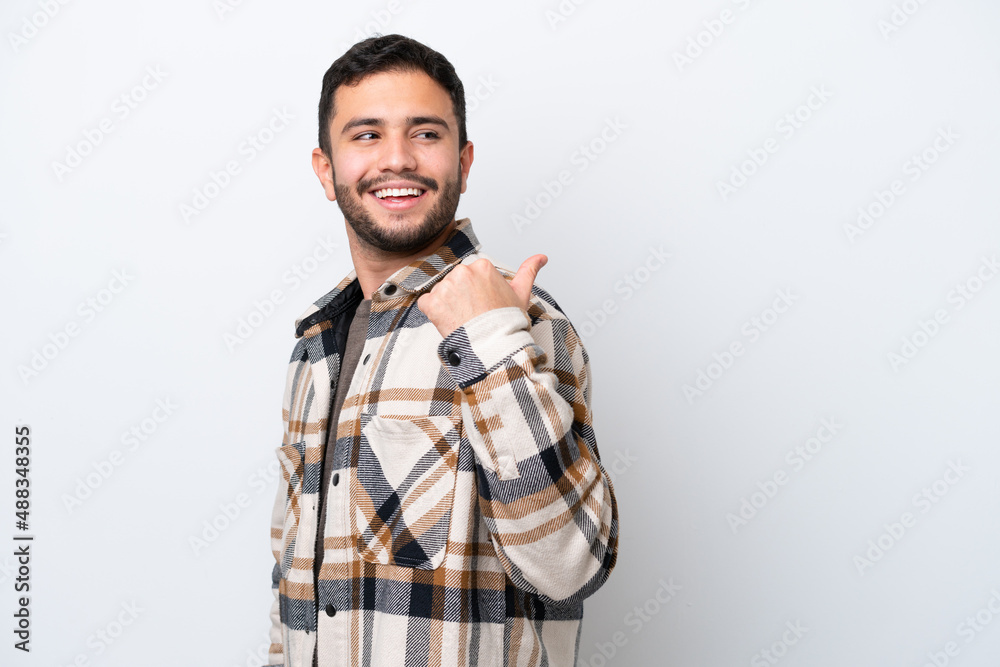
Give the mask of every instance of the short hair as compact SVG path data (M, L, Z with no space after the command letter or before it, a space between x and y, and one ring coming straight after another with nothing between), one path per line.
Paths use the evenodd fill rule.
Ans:
M451 63L440 53L413 39L397 34L372 36L354 45L334 62L324 75L318 113L318 136L320 149L329 157L331 153L330 132L329 124L334 114L334 95L338 87L356 85L370 75L385 72L423 71L445 89L451 97L454 114L458 123L459 149L464 148L467 142L465 97L463 85Z

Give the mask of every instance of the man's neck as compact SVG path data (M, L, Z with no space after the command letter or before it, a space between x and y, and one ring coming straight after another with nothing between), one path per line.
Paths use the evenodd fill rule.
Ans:
M419 258L432 254L447 240L458 224L454 219L430 242L423 247L409 253L387 253L366 243L357 237L350 225L345 222L353 264L365 299L370 299L375 292L390 276Z

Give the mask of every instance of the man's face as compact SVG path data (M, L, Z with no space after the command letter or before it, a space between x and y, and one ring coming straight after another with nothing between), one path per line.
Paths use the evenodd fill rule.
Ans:
M473 154L471 141L460 152L458 144L458 128L450 97L445 89L422 71L378 73L367 77L355 86L341 86L335 93L334 115L330 122L331 154L328 161L318 148L313 152L313 165L329 199L337 201L347 221L362 242L385 253L411 253L424 248L454 220L460 194L465 192Z

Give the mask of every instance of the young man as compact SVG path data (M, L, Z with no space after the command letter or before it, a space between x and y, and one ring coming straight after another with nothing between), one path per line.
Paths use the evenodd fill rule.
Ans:
M473 144L466 139L464 89L451 64L438 53L408 38L391 35L364 40L334 62L324 78L319 110L319 147L313 153L313 166L327 196L343 211L355 271L309 308L295 324L298 341L291 358L283 404L284 436L278 455L284 469L270 529L274 555L271 664L296 667L354 665L380 666L574 666L584 598L599 589L616 563L617 511L611 484L600 463L592 426L588 356L576 333L553 299L532 282L547 258L535 254L515 274L484 259L468 219L454 220L473 160Z

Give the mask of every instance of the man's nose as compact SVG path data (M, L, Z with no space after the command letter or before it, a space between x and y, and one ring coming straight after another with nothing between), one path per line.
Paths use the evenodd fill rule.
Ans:
M390 171L398 173L405 171L413 171L416 167L416 158L413 145L405 134L399 133L393 133L386 136L382 142L378 168L382 171Z

